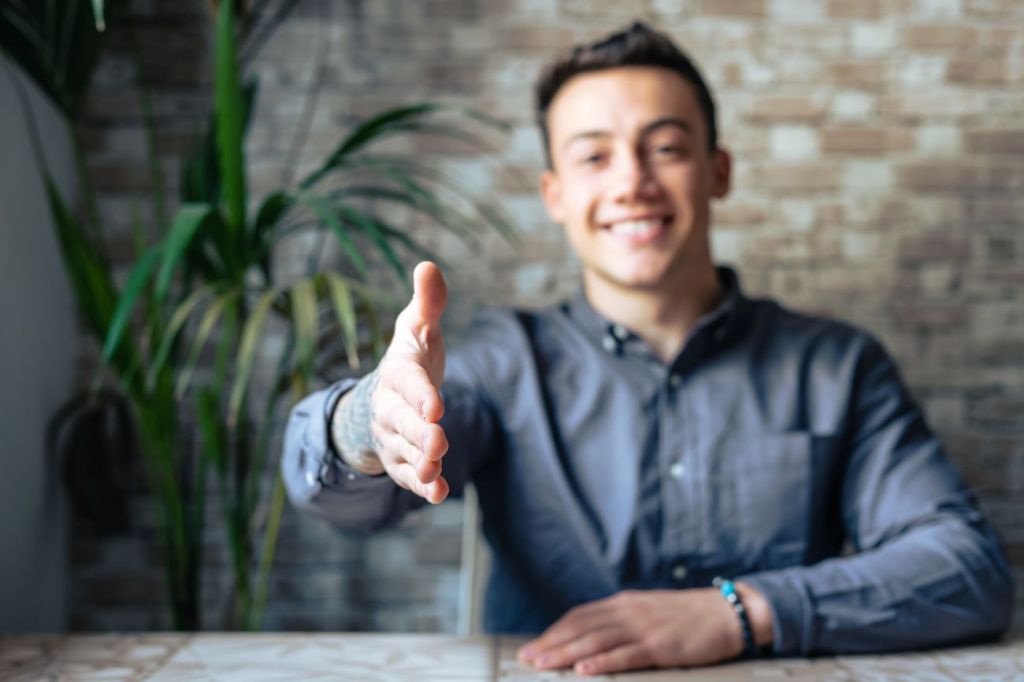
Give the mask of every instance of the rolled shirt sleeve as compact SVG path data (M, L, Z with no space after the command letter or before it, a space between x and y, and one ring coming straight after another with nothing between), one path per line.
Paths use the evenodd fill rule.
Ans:
M998 537L982 515L900 380L896 367L876 341L862 354L855 394L848 463L842 490L843 522L856 550L854 555L826 560L814 565L757 573L739 578L762 592L772 605L775 618L773 650L780 655L877 651L919 648L991 638L1007 630L1012 617L1014 584Z

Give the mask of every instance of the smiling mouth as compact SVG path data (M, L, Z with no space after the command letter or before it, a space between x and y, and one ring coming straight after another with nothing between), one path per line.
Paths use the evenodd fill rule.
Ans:
M671 222L671 216L664 217L627 220L604 224L603 228L614 237L632 244L645 243L657 238L667 230Z

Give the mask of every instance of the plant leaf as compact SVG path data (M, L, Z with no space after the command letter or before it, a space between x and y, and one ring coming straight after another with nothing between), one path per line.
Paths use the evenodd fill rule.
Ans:
M229 234L236 234L244 230L245 218L244 137L245 117L245 107L239 72L233 11L234 2L222 1L219 7L216 31L215 60L215 99L216 133L220 165L220 174L223 181L224 197L227 207Z
M218 396L212 387L204 386L197 393L196 399L197 415L200 427L201 445L201 455L213 463L218 474L222 476L226 473L227 463L225 455L227 450L227 436L221 419L218 401Z
M353 369L358 369L359 365L358 340L356 313L350 288L343 278L336 273L326 272L325 277L337 319L342 332L342 339L349 365Z
M290 289L290 296L293 322L296 339L296 349L297 365L303 368L307 375L311 375L318 331L317 302L314 280L308 279L297 281Z
M200 354L213 328L229 304L242 293L238 288L227 291L217 297L207 308L201 320L188 357L180 372L176 386L176 396L180 399L186 392L197 363Z
M333 202L326 197L304 194L299 194L298 199L300 203L308 208L324 223L334 232L344 250L357 271L364 276L368 274L366 263L356 245L335 212Z
M270 281L270 271L269 254L273 236L273 232L281 220L295 203L295 199L287 192L282 190L273 193L264 198L257 212L250 238L252 259L258 262L263 270L266 279Z
M441 106L431 103L422 103L388 110L357 126L338 146L321 166L303 179L299 184L300 188L307 189L333 170L342 164L348 155L360 149L373 140L389 132L394 127L402 122L410 120L438 110Z
M96 29L99 32L103 32L105 29L104 4L104 0L92 0L92 5Z
M164 301L166 297L175 268L197 232L207 219L215 210L205 204L186 204L179 209L174 218L168 233L163 242L164 247L161 265L157 278L155 294L158 301Z
M136 263L125 282L124 289L118 301L117 306L111 319L102 354L103 362L108 362L116 350L139 295L147 284L150 275L162 251L162 246L158 245L148 250Z
M210 295L214 290L213 285L206 285L195 290L174 310L156 354L150 364L147 376L147 385L152 386L158 373L163 365L177 336L184 324L202 299Z
M228 408L228 424L237 424L238 415L245 395L255 358L255 352L267 314L278 294L275 288L262 293L248 318L243 329L237 356L235 377L230 396Z
M341 202L333 202L333 209L338 214L348 223L353 225L365 233L375 244L395 271L401 281L408 282L408 275L406 269L383 233L377 226L374 220L362 212Z

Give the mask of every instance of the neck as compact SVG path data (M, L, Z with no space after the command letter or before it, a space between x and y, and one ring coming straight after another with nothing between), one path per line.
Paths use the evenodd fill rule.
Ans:
M688 335L702 316L712 311L719 303L724 293L714 266L709 259L704 266L686 269L676 278L657 287L643 289L624 286L593 272L584 272L584 291L592 307L608 320L621 324L632 330L648 343L663 362L670 362L681 350Z

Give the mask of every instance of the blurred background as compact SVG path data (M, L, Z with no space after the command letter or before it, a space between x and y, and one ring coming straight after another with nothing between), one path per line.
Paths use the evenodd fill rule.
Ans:
M62 84L94 61L91 79L63 100L47 90L8 20L0 85L0 422L6 445L0 451L0 632L124 630L200 627L212 629L453 631L457 619L462 505L454 500L410 517L398 528L362 538L282 506L275 480L281 425L296 395L366 369L405 290L395 264L412 265L421 248L441 258L452 296L446 331L453 344L480 305L540 306L576 293L579 271L559 228L549 223L535 189L543 158L532 115L532 86L540 68L562 49L644 18L671 34L700 64L718 102L722 143L734 154L734 190L714 211L713 240L717 260L737 267L747 294L774 296L792 307L850 320L880 337L1005 541L1019 581L1024 575L1024 3L1014 0L268 0L239 3L228 11L201 0L132 0L107 6L102 39L69 61ZM234 261L228 246L233 229L252 238ZM125 325L122 345L101 358L119 317ZM96 20L87 12L68 24L84 35ZM33 3L1 0L7 20ZM364 131L348 150L338 147L354 129ZM110 288L96 283L96 264L109 274ZM451 110L401 108L443 102ZM385 227L416 239L413 248ZM395 111L375 128L364 123ZM46 159L49 193L38 160ZM117 304L135 290L135 305ZM174 422L159 418L173 404Z

